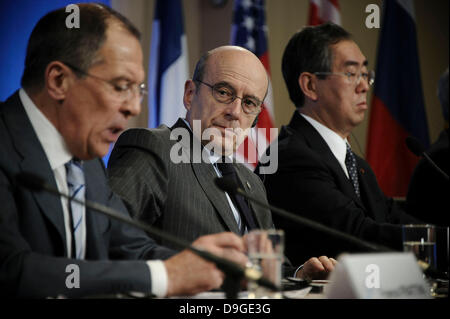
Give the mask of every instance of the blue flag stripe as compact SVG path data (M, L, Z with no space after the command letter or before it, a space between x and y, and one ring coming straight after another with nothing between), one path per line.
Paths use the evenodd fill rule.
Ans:
M405 9L399 5L397 1L384 1L384 18L380 36L379 49L377 60L376 74L377 76L374 93L387 107L395 120L403 126L406 131L419 139L427 147L429 143L428 129L425 112L417 46L417 39L415 22Z

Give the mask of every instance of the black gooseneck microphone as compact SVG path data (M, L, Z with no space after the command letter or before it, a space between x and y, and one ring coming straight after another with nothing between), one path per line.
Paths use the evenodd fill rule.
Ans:
M396 250L377 244L366 241L344 232L340 231L303 217L266 203L248 194L232 179L228 177L224 177L220 178L216 178L215 181L216 185L222 190L229 193L237 193L241 195L245 198L277 214L303 226L307 226L319 231L327 233L350 243L355 244L362 248L368 249L375 252L395 252ZM448 278L448 275L441 273L429 264L418 259L418 264L426 276L436 279Z
M237 184L234 180L226 177L221 178L216 178L215 181L216 185L222 190L229 193L237 193L263 207L269 209L273 212L303 226L307 226L319 231L327 233L339 238L341 238L362 248L368 249L372 251L387 251L385 252L395 251L390 248L362 240L356 237L324 225L318 222L297 215L280 208L268 204L248 194L241 188Z
M75 198L71 198L66 194L60 192L56 189L46 182L46 180L35 174L27 172L16 174L15 179L18 184L32 191L38 192L43 191L51 193L57 196L68 198L91 209L101 213L107 216L142 230L152 235L169 242L183 249L188 249L205 260L215 263L216 266L227 275L239 282L242 277L255 282L262 286L277 291L281 289L267 279L263 277L261 272L255 269L249 268L245 268L236 263L199 248L195 248L187 242L156 228L133 219L116 211L116 210L96 202L87 200L83 201ZM225 291L227 298L237 298L237 291Z
M415 155L419 157L424 157L432 167L434 167L436 171L448 181L449 181L449 176L435 163L425 151L425 149L418 139L414 137L410 136L408 136L405 141L406 144L409 150Z

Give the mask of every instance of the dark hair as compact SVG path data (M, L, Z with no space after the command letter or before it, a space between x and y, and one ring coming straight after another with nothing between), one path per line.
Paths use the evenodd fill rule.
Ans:
M47 14L38 21L31 34L28 43L25 62L25 69L21 81L22 87L32 90L38 90L42 88L45 82L44 75L46 66L53 61L57 61L66 62L82 70L87 70L98 60L97 53L106 39L106 32L107 28L111 23L118 22L135 37L140 40L140 33L134 25L127 19L119 13L104 5L100 4L78 4L80 23L79 28L70 28L66 27L66 20L69 15L64 8L58 9ZM80 72L78 76L83 76Z
M327 23L317 26L312 26L306 27L292 36L285 49L282 60L282 72L289 94L291 100L297 108L303 106L304 102L304 95L298 83L298 79L301 73L306 72L314 73L315 72L331 72L333 53L330 46L344 40L351 40L351 34L338 25L331 23Z

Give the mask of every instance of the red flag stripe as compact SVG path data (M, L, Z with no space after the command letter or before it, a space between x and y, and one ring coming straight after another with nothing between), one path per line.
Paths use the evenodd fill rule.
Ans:
M372 109L369 122L369 132L367 150L367 160L371 165L382 189L387 196L398 196L407 192L408 185L410 174L418 162L418 158L407 149L405 142L406 137L410 135L392 116L388 109L380 99L373 95L372 105ZM395 174L392 173L393 166L397 168Z

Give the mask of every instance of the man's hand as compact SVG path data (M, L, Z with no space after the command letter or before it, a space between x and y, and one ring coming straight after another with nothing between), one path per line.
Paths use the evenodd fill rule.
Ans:
M336 259L325 257L327 256L322 256L318 258L314 257L309 259L297 273L295 277L300 278L307 280L320 279L326 279L331 271L332 271L337 263Z
M190 295L220 287L224 279L224 274L212 263L207 261L188 250L183 251L165 261L165 265L168 275L168 291L167 296L184 295ZM200 237L191 244L197 248L201 248L221 257L226 258L245 266L247 258L244 254L244 244L242 238L232 233L222 233Z

